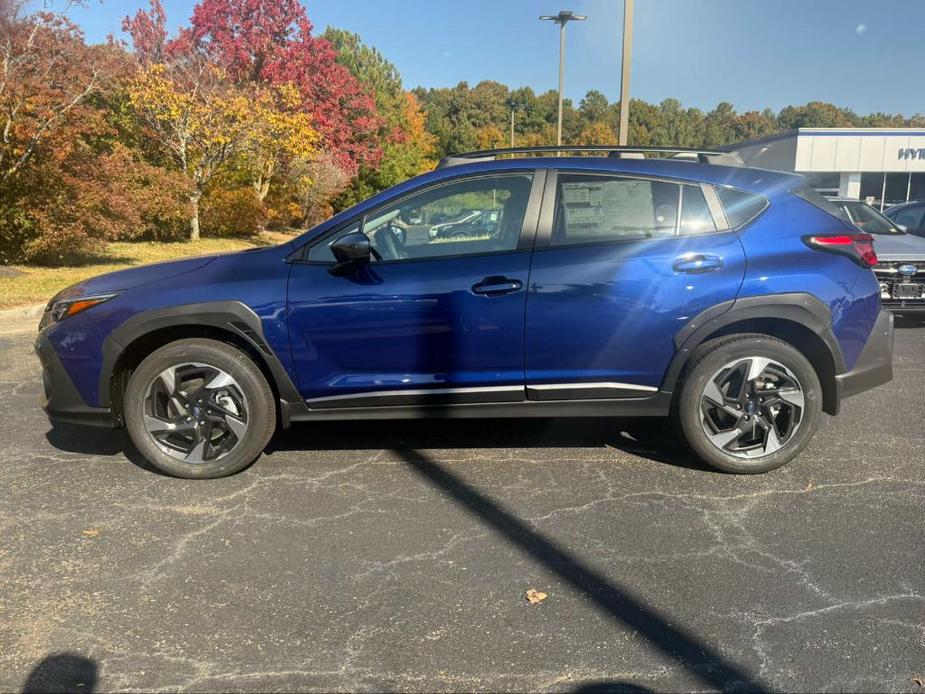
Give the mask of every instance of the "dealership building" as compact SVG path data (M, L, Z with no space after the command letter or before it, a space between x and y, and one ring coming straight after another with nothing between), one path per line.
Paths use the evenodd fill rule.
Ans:
M806 176L812 186L823 194L866 200L880 208L907 201L925 199L925 129L905 128L800 128L791 131L734 145L731 149L739 153L747 166L797 172Z

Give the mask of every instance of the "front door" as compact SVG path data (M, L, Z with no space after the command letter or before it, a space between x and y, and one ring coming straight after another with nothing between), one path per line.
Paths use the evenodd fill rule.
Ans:
M311 408L407 405L431 405L467 402L519 401L524 399L524 314L532 244L542 187L541 176L523 172L463 177L427 187L361 216L312 245L291 270L288 295L288 315L291 345L300 391ZM329 245L341 236L359 230L368 236L375 256L368 265L349 275L331 273L334 261ZM499 220L494 230L450 237L432 235L432 228L474 210L499 210Z
M736 232L723 230L722 214L713 189L694 184L618 176L559 172L555 182L551 172L546 201L531 272L526 321L526 381L529 400L644 397L657 391L674 352L673 336L699 311L734 298L745 275L744 252Z

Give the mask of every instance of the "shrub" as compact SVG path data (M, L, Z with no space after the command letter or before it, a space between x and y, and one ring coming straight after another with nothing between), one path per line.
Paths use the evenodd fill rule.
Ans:
M231 189L220 189L212 190L202 199L200 212L201 226L204 235L217 236L251 236L261 231L267 220L267 211L264 205L258 198L252 187Z

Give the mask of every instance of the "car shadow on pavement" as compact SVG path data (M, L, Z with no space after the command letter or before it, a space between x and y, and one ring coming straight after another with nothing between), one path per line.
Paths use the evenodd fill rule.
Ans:
M124 429L115 430L109 428L81 426L64 423L55 423L45 434L47 442L59 451L102 457L123 456L136 466L148 472L167 477L167 475L148 463L135 447Z
M645 694L654 691L645 687L621 680L602 680L600 681L594 681L581 684L571 691L577 694Z
M711 471L685 448L672 434L666 420L655 418L616 419L612 418L566 418L558 419L531 418L527 419L446 419L338 421L318 423L295 423L287 430L278 432L265 452L271 455L277 451L308 450L368 450L398 448L420 449L537 448L612 448L662 464L703 471Z
M911 313L907 314L896 314L894 317L894 326L898 329L913 329L925 327L925 313Z
M32 668L22 687L23 694L66 693L78 692L90 694L95 691L97 680L97 666L94 661L83 656L71 653L57 653L45 657Z
M614 621L632 629L663 655L676 661L691 674L710 688L722 691L743 690L754 692L769 691L766 686L681 627L674 625L670 616L660 614L626 589L615 583L524 521L420 451L404 448L392 450L429 485L453 499L456 503L524 555L561 579L588 598L602 613ZM597 683L585 691L622 691L645 691L626 682Z
M619 419L570 418L560 419L531 419L457 420L372 420L316 423L295 423L288 429L277 432L265 451L268 456L278 451L321 450L368 450L398 448L425 449L526 448L612 448L662 464L714 473L687 450L672 436L666 421L657 418ZM164 475L147 462L134 446L125 431L56 423L46 434L47 441L59 451L104 457L123 455L136 466L153 473Z

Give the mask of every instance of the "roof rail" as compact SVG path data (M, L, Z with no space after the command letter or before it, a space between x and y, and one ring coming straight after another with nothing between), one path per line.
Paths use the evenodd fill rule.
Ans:
M440 169L480 161L492 161L503 155L534 154L557 154L567 152L595 152L606 153L610 157L622 157L629 154L644 155L648 153L669 154L673 158L694 160L704 163L721 164L731 166L744 166L744 162L737 153L718 149L706 149L671 147L639 147L600 145L564 145L562 146L536 146L492 149L480 150L448 156L441 159L436 168Z

